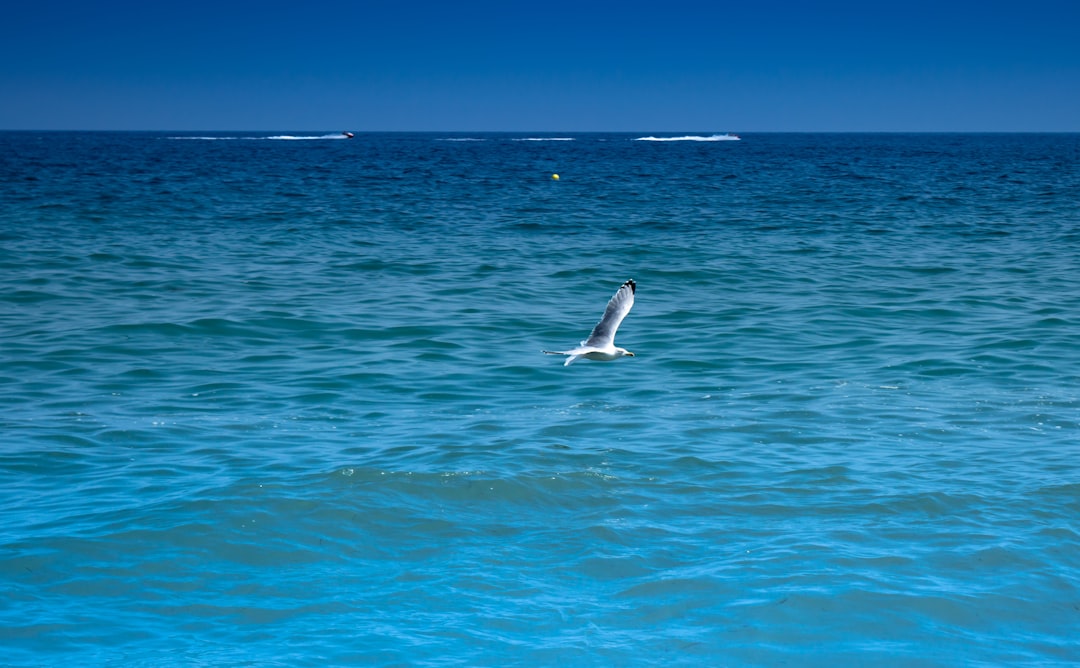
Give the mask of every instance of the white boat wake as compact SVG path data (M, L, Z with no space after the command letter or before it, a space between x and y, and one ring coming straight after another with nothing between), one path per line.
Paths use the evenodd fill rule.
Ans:
M657 137L653 136L636 138L635 141L673 142L678 141L712 142L721 141L738 141L742 139L738 136L727 133L722 134L716 134L708 136L692 136L664 137Z

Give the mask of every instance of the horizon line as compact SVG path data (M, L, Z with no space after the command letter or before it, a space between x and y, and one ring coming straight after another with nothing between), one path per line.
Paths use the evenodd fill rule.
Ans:
M349 129L351 133L376 134L467 134L471 133L490 134L644 134L648 133L701 135L740 134L1080 134L1080 130L861 130L723 130L554 130L532 129L499 130L459 129L406 129L384 130L375 129L359 130ZM199 132L216 133L307 132L344 132L336 129L292 129L270 128L240 129L211 129L207 128L191 129L105 129L67 128L0 128L0 132L49 132L62 133L67 132L100 133L114 132L121 133L195 133Z

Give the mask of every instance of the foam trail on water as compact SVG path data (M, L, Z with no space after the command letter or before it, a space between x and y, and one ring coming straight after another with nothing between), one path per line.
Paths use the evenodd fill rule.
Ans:
M316 136L278 135L262 137L250 136L246 137L236 136L172 136L167 138L174 140L200 140L213 141L236 140L283 140L287 141L306 140L335 140L348 139L351 138L343 134L327 134Z
M316 136L301 136L285 135L271 136L264 138L271 140L286 140L290 141L299 140L329 140L348 139L349 137L343 134L338 133Z
M723 141L737 141L741 138L737 136L726 133L724 134L716 134L709 136L692 136L666 137L658 137L652 136L635 138L635 141L646 141L663 142L686 141L708 142Z

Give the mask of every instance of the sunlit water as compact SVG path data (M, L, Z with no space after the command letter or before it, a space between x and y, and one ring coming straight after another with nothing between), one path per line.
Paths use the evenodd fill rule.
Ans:
M356 135L295 132L221 135L0 133L0 665L86 665L1068 665L1080 657L1080 135L746 135L739 141L634 141L644 135ZM539 352L572 346L589 333L615 289L629 277L638 282L637 302L617 337L636 357L571 365Z

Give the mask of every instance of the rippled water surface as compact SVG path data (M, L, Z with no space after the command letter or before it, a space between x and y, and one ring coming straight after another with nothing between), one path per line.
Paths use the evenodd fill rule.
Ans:
M942 665L1068 665L1080 661L1080 143L1078 135L748 135L740 141L636 141L638 135L502 135L362 134L344 142L322 132L215 135L0 133L0 646L0 665ZM629 277L638 282L637 302L618 335L636 357L571 365L539 352L571 346L586 336L616 288Z

